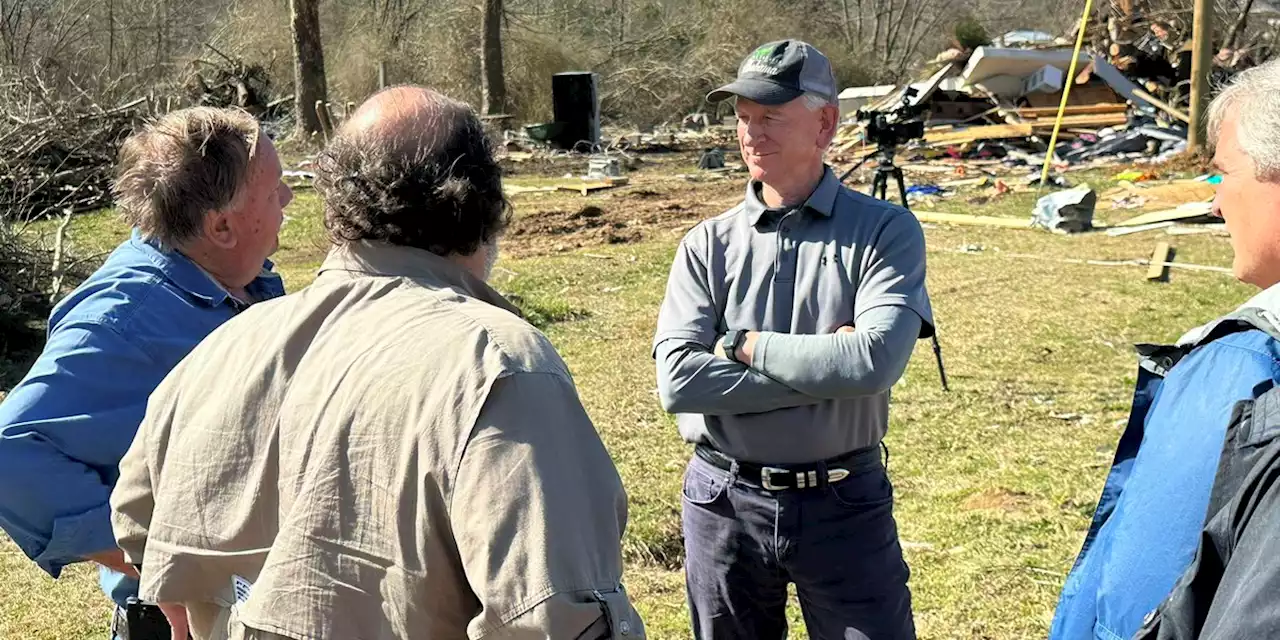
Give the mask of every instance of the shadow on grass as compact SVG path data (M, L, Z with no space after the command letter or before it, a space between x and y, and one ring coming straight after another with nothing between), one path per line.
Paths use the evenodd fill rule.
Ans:
M35 320L0 314L0 399L19 381L39 355L44 343L45 334L41 325Z
M525 320L540 330L544 330L553 324L584 319L591 315L588 310L574 307L560 299L533 294L523 294L511 292L502 292L503 296L520 310Z

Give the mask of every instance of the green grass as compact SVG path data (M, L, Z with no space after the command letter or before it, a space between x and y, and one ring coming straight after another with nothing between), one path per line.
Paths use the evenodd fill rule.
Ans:
M935 226L927 230L930 288L953 391L942 392L931 351L921 342L904 379L895 387L888 443L892 451L890 472L897 491L897 518L910 562L917 624L922 638L1043 638L1064 575L1081 542L1126 412L1136 363L1129 344L1168 339L1235 306L1252 292L1222 274L1174 271L1170 283L1147 283L1144 268L1086 266L1053 261L1068 258L1117 260L1148 257L1161 231L1110 239L1104 235L1062 236L1035 231ZM521 305L559 348L573 372L585 404L620 470L630 497L630 521L624 542L628 585L654 639L690 638L680 570L679 483L690 450L657 402L650 342L677 233L641 244L604 246L546 257L500 260L494 286L519 296ZM0 552L0 638L101 638L107 608L89 571L78 567L57 584L38 572L7 542ZM315 195L303 191L290 212L276 259L292 291L307 285L324 252ZM1229 266L1227 240L1203 235L1172 238L1180 261ZM77 219L72 235L81 246L110 246L123 233L104 215ZM1016 199L1004 215L1029 215L1030 203ZM795 607L790 612L794 637L806 638ZM973 254L958 250L974 244L984 248Z

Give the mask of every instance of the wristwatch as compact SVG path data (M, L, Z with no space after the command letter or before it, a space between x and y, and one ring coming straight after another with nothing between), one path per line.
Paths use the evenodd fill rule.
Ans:
M747 333L745 330L729 330L724 336L721 344L727 358L735 362L741 362L737 355L738 349L745 340Z

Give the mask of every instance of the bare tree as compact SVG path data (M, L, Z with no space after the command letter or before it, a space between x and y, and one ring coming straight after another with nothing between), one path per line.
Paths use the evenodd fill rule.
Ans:
M327 91L323 50L320 31L319 0L290 0L294 58L296 134L308 135L322 131L321 120L316 111L317 102L327 100Z
M484 0L484 6L482 23L483 41L481 54L482 86L482 112L487 115L495 115L504 113L506 106L506 91L504 71L502 38L503 0Z

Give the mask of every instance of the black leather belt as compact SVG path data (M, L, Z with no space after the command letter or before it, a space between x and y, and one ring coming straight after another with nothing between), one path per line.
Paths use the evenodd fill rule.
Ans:
M874 446L856 450L818 463L777 465L764 465L736 460L720 452L703 445L695 447L695 455L709 464L728 472L736 472L736 478L772 491L814 488L841 481L858 472L881 465L880 447Z

